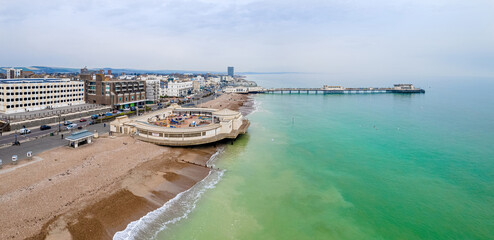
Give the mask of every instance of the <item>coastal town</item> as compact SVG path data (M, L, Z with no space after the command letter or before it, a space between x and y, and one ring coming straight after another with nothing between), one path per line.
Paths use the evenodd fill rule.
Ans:
M339 86L324 86L320 88L263 88L243 76L235 74L233 67L228 67L226 74L189 74L185 73L161 74L116 72L111 69L92 70L85 67L76 73L36 73L24 68L4 68L5 72L0 75L0 108L0 182L0 211L10 215L0 219L0 238L45 238L66 239L72 237L76 239L109 239L129 223L140 218L146 213L161 206L179 193L187 190L216 168L207 163L221 144L232 143L240 136L247 133L250 123L245 115L252 111L252 101L248 93L307 94L420 93L425 91L410 84L396 84L391 88L346 88ZM122 211L121 205L134 207ZM170 147L195 147L191 148L174 148Z
M173 74L167 75L145 74L112 74L111 70L89 70L85 67L77 74L37 74L19 69L8 68L0 81L0 182L0 210L3 214L0 235L0 239L12 239L58 237L65 240L67 236L79 239L110 239L116 231L121 230L131 221L142 217L143 213L158 207L179 193L186 190L205 177L210 170L207 161L217 150L216 142L234 141L238 136L247 132L249 121L242 115L250 107L247 95L224 90L239 87L257 88L256 83L234 74L233 67L229 67L226 75L214 74ZM106 212L98 208L98 214L113 214L114 218L110 220L106 216L87 219L90 211L105 203ZM118 212L119 205L109 204L109 198L135 207L126 211ZM168 148L164 146L191 146L202 145L191 149ZM100 231L93 231L94 235L88 233L95 229L94 224L101 225ZM149 177L154 179L150 187ZM143 183L148 190L143 192Z

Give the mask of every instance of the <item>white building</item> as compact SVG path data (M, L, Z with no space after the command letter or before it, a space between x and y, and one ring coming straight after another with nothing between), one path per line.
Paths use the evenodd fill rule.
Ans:
M223 89L225 90L222 90L226 93L248 93L248 88L246 87L235 87L229 86Z
M218 77L210 77L209 76L208 81L210 81L217 84L220 83L221 79Z
M153 101L151 102L156 103L159 101L160 95L160 80L156 78L155 79L147 78L149 79L145 80L146 84L146 97L147 101Z
M9 80L0 80L0 113L14 113L39 110L44 109L84 104L84 82L77 81L73 81L69 79L13 79Z
M9 79L19 78L23 76L22 75L23 70L22 69L8 68L10 69L6 69L6 78Z
M121 80L135 80L136 78L136 76L134 75L122 75L118 76L118 79Z
M167 85L166 86L166 96L181 97L188 95L188 94L193 88L193 82L191 81L185 81L181 82L169 81Z
M324 85L323 88L325 90L343 90L345 89L341 86L334 86Z

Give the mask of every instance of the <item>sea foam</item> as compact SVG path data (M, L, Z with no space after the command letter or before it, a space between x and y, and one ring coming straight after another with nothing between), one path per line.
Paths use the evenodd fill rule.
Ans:
M172 224L188 217L189 213L195 208L198 201L202 195L206 190L214 188L216 184L220 181L225 171L226 170L211 170L207 176L201 181L195 184L192 188L180 193L175 197L167 202L161 207L147 214L138 220L132 222L127 226L125 230L115 233L113 240L152 239L156 238L157 234L167 228ZM214 166L214 163L217 158L224 150L224 148L220 148L217 152L213 154L206 164L209 166Z

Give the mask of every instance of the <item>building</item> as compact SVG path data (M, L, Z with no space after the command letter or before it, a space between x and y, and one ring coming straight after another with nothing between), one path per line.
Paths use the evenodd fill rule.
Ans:
M340 86L334 86L324 85L323 88L325 90L344 90L344 87Z
M86 102L92 104L109 105L116 109L121 109L133 107L140 105L144 105L146 101L146 86L145 81L139 80L114 79L111 75L105 75L102 70L95 74L84 74L81 71L81 79L85 81L86 90L85 93Z
M416 88L411 84L394 84L394 89L397 90L413 90Z
M23 71L22 69L8 68L10 69L6 69L6 78L8 79L21 78L22 76Z
M169 81L166 85L166 96L181 97L186 96L192 91L193 87L193 82L191 81L181 81L183 82L175 81Z
M155 103L159 102L160 94L160 80L156 78L157 79L147 78L149 79L145 80L146 84L146 98L148 103Z
M110 131L115 133L128 134L139 140L165 146L189 146L205 144L219 141L225 139L236 139L238 135L246 133L250 124L248 120L244 119L241 113L227 109L222 110L206 108L182 108L175 104L170 107L131 119L126 116L117 117L116 120L110 123ZM182 119L178 121L185 121L185 127L172 124L163 126L164 122L178 118ZM204 122L200 124L191 126L187 124L192 120Z
M95 136L95 134L87 130L84 130L76 132L73 133L69 136L64 139L68 140L68 145L72 147L76 148L80 145L85 143L90 144Z
M8 114L13 113L32 111L46 109L50 109L60 107L76 105L84 103L84 82L77 81L73 81L69 79L12 79L10 80L0 80L0 112Z
M193 91L196 93L200 92L201 88L201 82L198 80L194 80L193 83Z
M228 67L228 76L233 77L234 77L234 67Z
M255 86L257 87L251 87L239 86L233 87L235 86L228 86L222 90L226 93L259 93L264 91L265 90L261 87Z
M10 69L6 69L6 78L9 79L22 78L23 76L23 71L22 69L8 68Z
M223 89L225 90L222 90L226 93L248 93L248 87L235 87L229 86Z

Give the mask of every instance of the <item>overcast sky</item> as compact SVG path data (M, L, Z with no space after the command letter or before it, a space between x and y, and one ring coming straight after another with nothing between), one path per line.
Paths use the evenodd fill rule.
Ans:
M315 72L368 76L391 75L443 76L494 76L494 0L305 0L301 1L279 0L241 0L237 1L207 0L154 0L140 1L76 0L72 1L58 0L31 1L23 0L0 0L0 66L19 66L102 67L146 69L159 69L225 71L228 65L235 66L237 71L282 71Z

